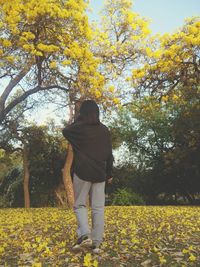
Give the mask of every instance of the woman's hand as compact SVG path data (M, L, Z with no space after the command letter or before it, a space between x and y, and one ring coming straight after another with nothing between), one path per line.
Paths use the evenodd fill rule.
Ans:
M111 177L107 180L109 185L110 183L111 185L113 178L113 177Z

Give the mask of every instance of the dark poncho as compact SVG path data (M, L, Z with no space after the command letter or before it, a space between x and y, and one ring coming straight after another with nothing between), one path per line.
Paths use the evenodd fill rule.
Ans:
M73 177L73 173L76 173L80 179L87 181L94 182L100 182L107 181L112 175L113 164L114 158L112 152L112 148L111 137L110 133L108 129L104 124L100 122L97 124L88 124L83 121L76 121L62 130L63 135L69 142L72 146L74 155L71 171L72 179Z

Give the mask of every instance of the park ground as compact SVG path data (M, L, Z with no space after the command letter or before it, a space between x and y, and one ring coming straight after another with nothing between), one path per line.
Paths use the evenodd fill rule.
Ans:
M100 255L95 255L88 250L82 251L76 253L72 252L71 247L76 240L76 219L72 210L61 208L29 208L31 209L16 208L0 209L0 266L31 266L35 267L60 266L68 266L72 267L85 266L113 267L130 266L134 267L141 266L147 267L156 266L184 267L193 266L200 266L200 207L172 206L106 206L105 211L105 231L103 245L104 252ZM89 222L91 226L91 209L89 209Z

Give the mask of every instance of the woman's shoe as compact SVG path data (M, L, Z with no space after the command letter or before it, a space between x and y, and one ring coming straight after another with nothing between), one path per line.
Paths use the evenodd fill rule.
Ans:
M85 235L81 236L80 238L78 238L77 242L73 245L72 249L74 250L78 250L82 248L80 247L86 247L86 248L91 246L92 244L92 240L87 236L89 235Z
M91 248L93 253L98 254L102 253L104 251L100 248L100 244L98 245L97 245L94 244L89 247Z

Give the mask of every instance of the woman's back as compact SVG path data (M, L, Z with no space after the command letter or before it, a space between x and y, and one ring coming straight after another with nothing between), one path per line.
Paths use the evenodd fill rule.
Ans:
M104 124L100 122L97 124L89 124L83 121L77 121L72 124L64 129L63 130L63 134L67 140L71 143L73 149L74 155L73 166L73 170L81 179L94 182L99 182L106 181L107 177L111 175L113 158L112 151L112 146L111 142L110 133L108 129Z

